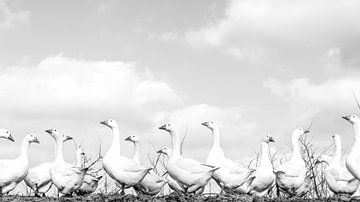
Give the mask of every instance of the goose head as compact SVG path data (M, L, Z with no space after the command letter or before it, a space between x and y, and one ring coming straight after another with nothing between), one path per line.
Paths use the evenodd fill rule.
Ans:
M267 143L274 142L275 142L271 134L267 134L264 138L263 141Z
M109 120L106 120L99 123L102 124L112 129L115 128L119 127L118 126L115 120L111 119L107 119Z
M28 134L27 134L24 139L28 142L31 143L38 143L39 144L40 143L36 135L32 133Z
M135 142L139 142L141 140L137 137L139 136L134 135L130 135L132 136L127 136L129 137L125 138L125 141L129 141L135 143Z
M4 129L0 129L0 138L8 139L9 140L14 142L14 140L10 132L8 131L10 130Z
M207 121L209 122L204 122L200 124L210 129L211 130L219 129L218 128L217 124L213 121Z
M160 130L164 130L168 132L174 132L175 130L175 126L169 123L165 124L159 127Z
M324 163L325 163L329 165L330 161L331 163L332 157L328 155L322 155L319 157L318 158L315 163L315 164Z
M293 133L294 136L299 137L304 134L306 134L310 132L311 131L302 128L298 128L294 130Z
M56 140L59 140L63 142L74 139L70 136L65 135L61 133L58 129L54 129L54 128L52 129L48 129L44 131L46 132L52 137Z
M160 154L164 154L168 156L169 156L171 152L171 148L170 150L168 147L164 147L162 148L156 152Z
M360 123L360 118L358 116L354 115L349 115L351 116L347 116L341 117L346 120L352 124L356 124Z

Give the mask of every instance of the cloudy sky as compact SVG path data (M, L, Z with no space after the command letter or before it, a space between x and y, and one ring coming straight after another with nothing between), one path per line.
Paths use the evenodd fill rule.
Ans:
M15 144L0 139L0 158L15 157L22 139L26 133L35 132L42 143L29 148L31 166L53 159L53 141L43 130L50 128L56 128L75 138L77 143L82 143L88 155L95 156L101 143L104 151L109 147L111 139L110 130L98 123L111 117L120 124L122 138L135 134L144 140L144 153L153 152L148 141L158 148L171 143L167 134L157 129L163 123L170 122L176 125L180 134L188 133L185 143L184 154L204 161L212 142L210 131L202 126L201 122L212 120L220 124L223 146L227 156L237 161L246 161L253 156L264 134L271 133L277 142L272 146L284 152L289 151L291 131L296 127L307 127L311 123L316 145L321 148L331 144L331 134L339 133L343 139L345 150L350 148L353 138L350 126L340 116L359 113L352 96L353 89L360 96L360 2L356 0L341 1L329 0L282 0L172 1L156 0L151 2L139 1L52 1L0 0L0 127L7 128L14 134ZM65 156L68 161L74 162L74 145L67 142ZM123 154L131 155L131 143L122 142Z

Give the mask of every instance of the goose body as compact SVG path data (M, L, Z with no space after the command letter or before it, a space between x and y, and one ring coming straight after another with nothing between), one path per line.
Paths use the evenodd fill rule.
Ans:
M27 186L29 186L35 193L35 195L38 195L39 193L44 195L45 193L49 191L52 185L50 173L50 171L52 164L51 162L46 162L48 163L43 163L37 166L30 169L27 175L24 180Z
M340 193L349 194L353 194L356 190L360 183L360 181L355 178L347 169L346 167L342 166L341 165L341 139L339 135L335 134L333 137L335 148L335 152L333 157L332 157L326 155L322 155L318 161L327 163L327 166L324 172L326 181L330 190L336 194L342 194Z
M82 168L72 164L65 162L63 155L63 142L72 139L72 137L63 135L59 130L55 129L50 129L45 131L50 134L54 139L56 143L57 153L55 159L52 164L50 172L51 179L53 183L57 188L62 195L70 195L78 189L81 185L87 170L86 168Z
M254 195L258 197L262 197L266 195L271 188L275 185L275 180L276 178L274 173L272 164L270 160L269 143L274 141L271 135L267 135L263 140L261 144L261 150L260 165L255 170L248 178L245 183L247 184L248 190L247 188L247 193Z
M215 167L202 164L199 162L193 159L183 157L180 153L180 143L179 138L176 131L174 127L169 124L165 124L158 129L164 130L170 133L172 142L172 151L168 159L166 167L167 171L171 177L182 184L185 188L186 192L191 193L195 193L204 189L205 186L212 177L214 172L219 169L219 167Z
M167 176L168 185L170 188L172 190L176 192L185 193L186 191L182 184L175 180L166 172ZM165 154L166 157L169 157L171 153L171 149L168 148L168 147L163 147L156 153ZM198 194L202 194L202 192L195 192Z
M349 172L358 180L360 180L360 129L360 119L359 117L355 115L350 115L352 116L348 116L342 117L346 120L351 123L353 128L355 141L347 157L346 162L346 167ZM357 190L353 193L352 198L359 199L360 197L360 186L358 186Z
M148 168L141 166L135 161L124 156L120 155L119 129L117 124L114 120L110 119L109 120L101 122L101 124L108 126L112 131L113 138L111 146L105 155L102 160L103 167L109 176L116 181L116 184L122 188L122 192L124 195L124 189L137 185L147 174L152 168Z
M203 125L211 130L213 137L213 145L210 151L206 160L206 163L213 166L220 167L213 175L214 179L223 191L230 190L237 188L243 185L245 181L253 171L238 165L238 164L233 161L225 157L224 153L220 145L220 134L219 129L216 123L212 121L209 122L205 122L201 124Z
M135 190L139 193L153 196L159 193L167 182L167 180L162 177L158 175L153 171L150 171L140 182L138 185L134 186ZM137 162L140 167L140 149L141 147L140 140L137 136L133 135L128 137L124 140L132 142L134 145L134 151L133 160Z
M22 142L20 153L18 157L14 159L4 159L0 160L0 193L1 195L9 192L15 188L17 184L21 182L24 179L28 172L28 166L29 164L27 150L28 152L28 148L31 143L39 143L39 142L35 134L29 134L24 137L24 138Z
M280 165L276 172L276 178L277 178L276 182L280 189L291 196L295 196L297 189L301 187L305 180L306 176L306 168L305 163L301 156L299 141L300 136L309 132L309 131L300 128L295 129L292 135L292 143L293 149L292 156L290 161L283 163L285 164Z

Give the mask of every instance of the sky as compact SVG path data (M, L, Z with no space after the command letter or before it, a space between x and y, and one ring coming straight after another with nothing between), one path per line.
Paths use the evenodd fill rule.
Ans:
M290 137L295 128L313 126L311 135L318 150L331 144L331 134L338 133L342 137L345 154L352 146L353 136L350 124L340 118L345 115L359 114L352 92L360 96L360 26L360 2L356 0L341 1L329 0L236 0L172 1L156 0L149 2L135 0L113 1L52 1L0 0L0 127L9 129L17 141L13 143L0 139L0 158L16 158L23 137L30 132L37 134L41 145L31 145L29 150L30 166L53 160L54 142L43 130L50 128L57 128L83 146L88 155L95 158L101 145L103 154L109 148L111 140L110 130L98 122L111 118L118 122L122 138L136 134L143 140L142 155L145 164L147 154L155 155L153 147L170 146L170 136L156 128L168 122L176 126L180 136L187 134L184 146L184 155L204 161L211 147L212 139L211 132L199 123L206 121L216 121L220 127L222 144L226 156L238 162L248 162L259 149L262 138L269 132L277 142L271 146L286 155L291 150ZM75 162L74 143L65 143L65 157L68 162ZM132 144L122 141L122 153L128 156L132 155Z

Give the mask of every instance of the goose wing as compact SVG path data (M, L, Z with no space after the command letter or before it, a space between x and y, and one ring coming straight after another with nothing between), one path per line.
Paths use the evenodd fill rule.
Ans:
M192 173L192 174L201 173L209 171L209 170L213 167L205 164L202 164L199 162L193 159L187 158L181 157L183 158L179 158L176 162L176 166L184 170L186 170Z
M346 170L345 169L347 168L341 169L342 168L337 169L333 168L334 169L330 169L330 174L333 175L336 181L350 181L354 179L356 178Z

